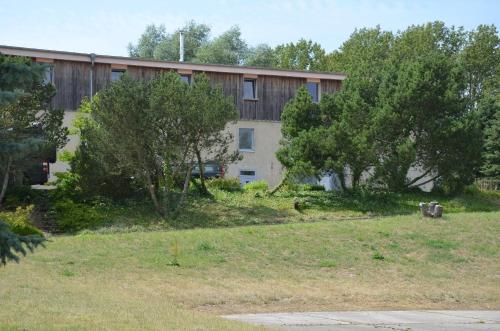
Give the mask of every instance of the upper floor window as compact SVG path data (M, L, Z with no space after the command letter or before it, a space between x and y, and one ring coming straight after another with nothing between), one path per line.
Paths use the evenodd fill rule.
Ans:
M191 84L191 75L187 74L182 74L180 75L181 81L188 83L186 84Z
M47 65L44 72L43 80L43 84L47 85L48 83L53 84L54 82L54 69L52 65Z
M112 69L111 74L111 81L116 81L120 79L125 72L125 70L123 69Z
M254 79L244 79L243 94L243 98L249 100L256 100L256 80Z
M313 100L313 102L317 103L319 100L319 83L313 82L307 82L306 87Z
M254 129L252 128L239 128L239 150L242 151L254 151Z

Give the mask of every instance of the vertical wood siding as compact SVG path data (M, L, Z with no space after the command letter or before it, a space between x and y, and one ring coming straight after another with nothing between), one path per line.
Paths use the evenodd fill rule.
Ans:
M143 80L148 80L152 79L156 75L163 71L162 70L161 68L152 68L136 66L128 66L127 69L127 73L133 77L134 79Z
M100 91L105 88L110 84L111 78L111 65L109 64L96 64L98 63L94 64L93 77L93 92L94 94Z
M207 74L213 86L221 87L224 94L231 97L240 112L240 120L258 120L279 121L285 105L289 100L295 96L297 89L306 84L306 79L274 76L259 76L256 80L256 100L243 100L243 87L244 75L238 74L208 72ZM90 63L55 60L54 65L54 80L57 91L54 101L55 106L70 110L74 110L78 108L83 97L89 97L90 91L89 81ZM93 74L93 92L96 93L109 85L111 76L111 64L95 64ZM147 80L151 79L156 75L167 70L156 68L133 66L128 66L127 71L134 79ZM320 87L322 94L336 92L340 87L340 81L330 80L321 80ZM200 72L194 72L195 75Z
M90 64L89 63L54 60L54 83L57 92L54 98L54 103L55 107L70 110L74 110L78 108L83 97L89 97L90 90L89 77Z

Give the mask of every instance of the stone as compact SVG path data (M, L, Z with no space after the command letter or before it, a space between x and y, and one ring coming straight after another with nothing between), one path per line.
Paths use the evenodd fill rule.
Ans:
M434 209L433 217L436 218L441 218L443 213L443 207L439 204L435 206Z
M428 210L429 215L431 216L434 214L434 210L435 206L439 203L435 201L433 201L429 203Z
M420 202L419 205L420 210L423 217L428 217L430 216L428 212L428 204L423 202Z

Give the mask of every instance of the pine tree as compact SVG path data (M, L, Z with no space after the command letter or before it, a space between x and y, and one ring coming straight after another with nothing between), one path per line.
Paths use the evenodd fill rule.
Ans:
M19 262L19 254L26 255L28 250L33 252L36 247L43 244L46 239L38 235L26 235L22 236L12 232L8 224L0 220L0 265L6 265L7 261L12 261Z
M484 162L482 169L483 174L488 177L495 179L500 180L500 111L497 111L490 125L486 128L485 133L485 142L484 144L485 150L483 154Z

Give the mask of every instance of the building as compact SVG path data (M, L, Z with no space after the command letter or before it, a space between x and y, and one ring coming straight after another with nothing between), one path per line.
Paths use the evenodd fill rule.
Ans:
M54 99L54 107L66 109L65 125L70 126L82 99L93 95L103 89L125 72L137 79L150 79L159 73L166 71L177 71L183 80L190 81L193 74L205 72L213 84L221 87L227 96L232 96L239 111L240 119L236 124L228 126L235 138L233 149L238 149L244 157L241 161L228 167L227 176L240 178L242 182L265 179L272 187L280 181L283 168L275 156L281 137L280 117L285 105L295 94L299 87L306 85L314 100L318 101L323 93L333 93L340 88L345 74L286 70L237 66L184 63L124 57L35 49L7 46L0 46L0 53L8 55L29 57L35 61L49 64L45 80L53 83L58 91ZM67 170L67 165L60 162L51 166L51 173ZM78 143L77 137L72 136L65 150L74 150Z

